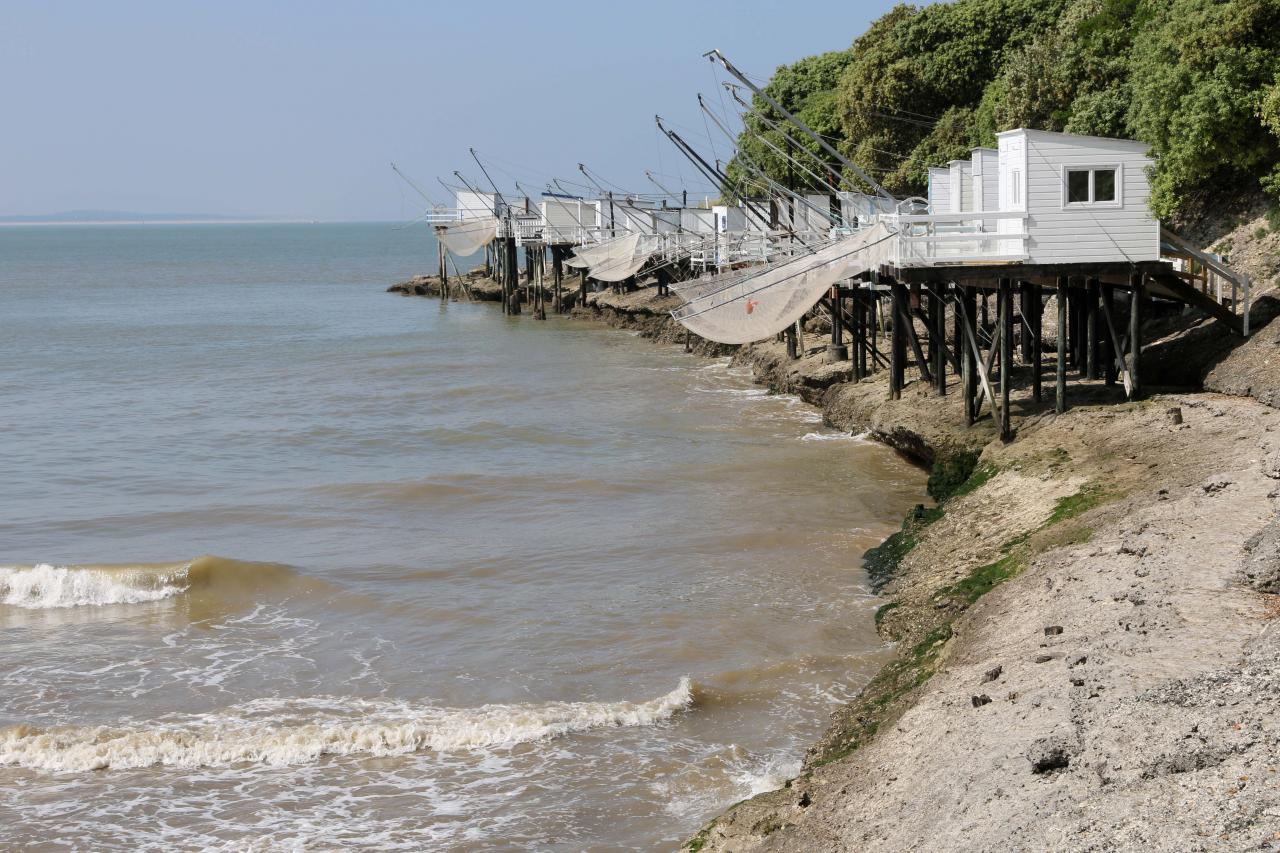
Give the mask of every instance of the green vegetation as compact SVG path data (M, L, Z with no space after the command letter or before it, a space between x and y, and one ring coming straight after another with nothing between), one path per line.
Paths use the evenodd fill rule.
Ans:
M978 466L978 453L969 450L936 458L928 479L927 491L939 504L933 507L917 504L905 517L900 530L891 535L880 545L869 549L864 556L864 565L874 589L878 590L894 577L902 560L916 546L921 531L943 517L947 500L970 493L995 475L996 469L989 465ZM877 623L884 614L878 613Z
M927 486L927 493L938 502L943 502L967 481L977 465L978 455L975 451L963 451L936 460L930 471Z
M972 604L996 586L1019 573L1024 565L1016 555L1010 554L995 562L975 569L970 575L953 585L946 587L939 592L937 597L945 597L966 607Z
M1053 511L1042 525L1004 543L998 560L976 568L956 583L940 588L932 597L932 605L916 613L915 617L935 621L924 638L887 665L876 675L845 714L841 737L811 763L811 767L821 766L849 755L871 739L880 728L903 709L905 697L932 677L939 669L947 643L952 636L954 620L983 596L1005 581L1022 573L1034 555L1065 544L1087 541L1092 529L1072 520L1114 498L1114 494L1095 484L1088 484L1075 493L1058 500ZM970 476L949 494L949 499L975 490L994 476L997 470L990 466L973 467ZM875 617L878 627L887 613L902 605L894 600L878 608ZM911 528L912 515L903 526L918 533L921 528ZM931 520L941 517L944 509L936 508Z
M899 197L924 194L928 167L967 155L972 146L994 144L996 131L1020 127L1135 138L1150 143L1157 162L1152 178L1151 209L1164 219L1188 212L1209 192L1258 189L1280 196L1280 8L1276 0L958 0L922 7L899 5L876 21L845 50L808 57L778 69L766 91L817 131L832 138L843 153ZM781 149L789 143L753 114L728 174L755 191L747 161L795 190L819 187L815 179L794 167L752 134L760 133ZM800 158L817 175L837 177L845 188L864 188L805 137ZM782 119L757 98L755 107L773 122Z
M918 503L905 517L900 530L889 536L883 543L868 550L864 555L864 566L872 583L873 589L879 589L895 575L901 560L916 546L920 531L942 517L944 511L941 506L927 507Z

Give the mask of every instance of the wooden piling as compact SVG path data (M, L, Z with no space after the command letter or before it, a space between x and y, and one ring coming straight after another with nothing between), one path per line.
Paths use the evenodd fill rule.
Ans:
M904 384L907 336L905 327L907 312L907 296L905 287L895 282L891 286L892 314L890 364L890 397L895 400L900 399Z
M1118 356L1118 343L1113 337L1109 324L1103 323L1103 373L1106 386L1110 387L1114 386L1117 380L1117 372L1116 363ZM1105 317L1114 317L1114 287L1110 284L1103 284L1101 288L1102 310Z
M999 433L1003 440L1008 440L1012 437L1010 405L1012 381L1013 341L1013 298L1012 283L1010 279L1002 278L999 282L999 290L1000 354L1000 392L1001 396Z
M1086 283L1086 328L1085 343L1086 377L1091 380L1096 380L1098 376L1098 367L1099 345L1098 303L1100 286L1098 278L1089 278Z
M1042 403L1043 393L1043 380L1042 369L1043 347L1042 334L1044 306L1042 296L1042 288L1036 283L1025 283L1028 293L1028 298L1031 351L1029 361L1032 372L1032 390L1034 403L1038 405Z
M865 325L866 317L865 300L861 291L855 291L852 300L852 329L853 341L852 368L853 378L855 382L862 380L866 374L866 329Z
M936 390L939 395L945 395L947 388L946 376L947 352L945 341L946 330L945 301L942 294L943 283L938 282L931 284L929 297L931 326L930 332L931 348L934 361L933 368Z
M1067 303L1068 279L1064 276L1060 276L1057 281L1056 295L1057 299L1057 336L1056 385L1055 412L1060 413L1066 412L1066 387L1068 316Z
M1142 309L1145 295L1144 276L1141 272L1130 275L1131 295L1131 302L1129 322L1129 354L1128 365L1131 383L1129 400L1141 399L1143 393L1140 378Z
M964 403L964 417L966 426L972 426L976 418L978 386L977 358L973 350L973 342L976 342L977 296L973 288L967 287L962 289L959 296L961 303L958 312L962 325L957 327L957 335L956 346L961 354L961 375Z

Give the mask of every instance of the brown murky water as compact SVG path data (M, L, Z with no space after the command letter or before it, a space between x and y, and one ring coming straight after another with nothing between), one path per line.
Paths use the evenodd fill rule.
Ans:
M664 849L725 805L784 780L833 707L860 688L883 657L860 559L923 494L923 476L882 447L826 429L798 399L765 394L732 368L577 321L505 319L493 307L397 298L379 289L434 256L422 232L394 232L384 225L0 230L0 309L12 334L0 338L0 410L5 418L7 485L0 497L0 843L6 849L183 850Z

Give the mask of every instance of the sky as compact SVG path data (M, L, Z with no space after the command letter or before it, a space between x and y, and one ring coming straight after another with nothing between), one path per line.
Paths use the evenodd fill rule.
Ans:
M694 171L653 126L656 113L704 153L728 157L727 139L705 122L695 100L701 91L720 109L717 80L728 77L700 55L718 47L742 70L766 79L777 66L817 52L844 48L893 4L890 0L793 2L674 0L515 3L498 0L327 2L63 2L2 0L0 15L0 216L92 210L286 217L327 221L413 219L427 204L390 170L392 161L437 203L447 196L436 177L452 180L455 168L473 182L484 180L467 150L474 146L500 187L508 190L517 178L533 192L542 191L551 175L582 181L577 162L621 189L653 193L646 168L674 190L682 178L695 195Z

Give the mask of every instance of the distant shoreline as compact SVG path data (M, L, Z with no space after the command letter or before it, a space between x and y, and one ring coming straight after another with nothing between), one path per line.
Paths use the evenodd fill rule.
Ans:
M132 226L147 225L233 225L256 224L329 224L315 220L295 219L284 220L270 219L219 219L215 220L203 219L141 219L139 220L68 220L44 221L0 220L0 227L47 227L70 226L115 226L128 225Z

